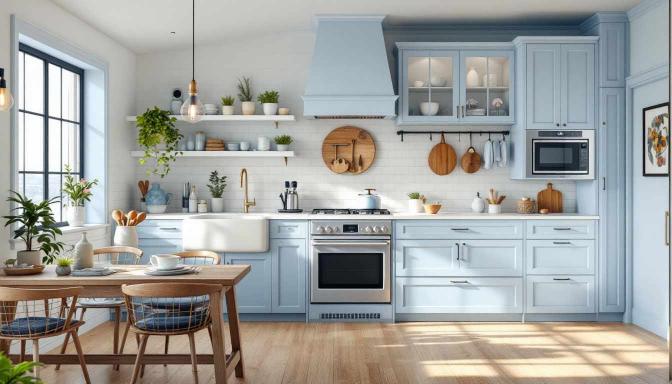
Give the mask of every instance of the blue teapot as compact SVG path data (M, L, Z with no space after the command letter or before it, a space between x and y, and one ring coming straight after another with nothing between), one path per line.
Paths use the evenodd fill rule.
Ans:
M167 205L170 199L172 194L168 193L161 189L159 183L153 183L151 189L147 193L145 197L145 201L147 205Z

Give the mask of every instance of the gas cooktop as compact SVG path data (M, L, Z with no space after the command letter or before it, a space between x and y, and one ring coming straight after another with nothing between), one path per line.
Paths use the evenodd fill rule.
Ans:
M390 215L390 211L386 209L313 209L312 214L337 215Z

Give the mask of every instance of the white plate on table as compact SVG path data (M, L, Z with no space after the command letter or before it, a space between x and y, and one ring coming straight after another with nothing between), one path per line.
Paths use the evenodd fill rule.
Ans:
M158 276L170 276L187 274L196 273L200 269L193 267L186 268L171 270L163 270L149 269L145 270L145 275Z
M178 264L178 265L172 268L164 269L160 269L152 265L148 266L148 269L154 271L173 271L180 270L190 267L184 264Z

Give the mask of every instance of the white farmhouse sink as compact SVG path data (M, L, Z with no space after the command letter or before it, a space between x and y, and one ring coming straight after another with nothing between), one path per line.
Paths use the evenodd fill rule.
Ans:
M208 250L218 252L266 252L269 248L269 226L268 219L260 216L244 215L233 215L199 215L189 217L183 220L183 250Z

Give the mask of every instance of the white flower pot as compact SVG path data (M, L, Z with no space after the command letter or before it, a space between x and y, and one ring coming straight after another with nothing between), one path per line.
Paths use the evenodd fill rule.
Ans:
M252 101L246 101L241 103L241 106L243 115L254 115L255 113L256 107L256 103Z
M115 232L113 240L113 244L116 246L128 246L138 248L138 236L137 231L135 226L117 226Z
M16 265L26 264L27 265L42 265L41 258L41 252L38 250L28 251L24 250L19 252L18 250L16 260Z
M278 103L264 103L262 104L263 108L263 111L264 115L276 115L278 111Z
M211 198L211 208L212 212L218 213L224 211L224 199L222 198L213 198L215 197Z
M234 115L235 110L234 107L235 106L228 106L222 105L222 115Z
M501 204L489 204L488 207L488 213L491 214L500 214L501 212Z
M289 151L290 145L288 144L276 144L276 150L279 151Z
M412 199L408 200L408 209L409 213L424 213L424 209L423 202L421 199Z
M69 225L75 227L80 227L84 226L85 222L85 218L86 212L84 206L66 206L66 218Z

